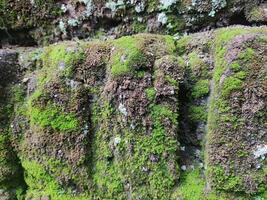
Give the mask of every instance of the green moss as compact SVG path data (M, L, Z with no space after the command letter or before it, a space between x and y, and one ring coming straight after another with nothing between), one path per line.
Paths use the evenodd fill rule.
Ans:
M138 71L135 73L136 77L140 78L144 78L146 72L141 70L142 71Z
M194 86L192 90L192 94L191 92L192 98L196 99L199 98L206 96L209 92L209 80L199 80Z
M243 81L238 78L237 78L230 76L231 77L227 77L224 81L222 89L222 94L224 98L227 98L233 91L237 91L242 89Z
M0 102L0 188L4 191L6 190L14 193L19 190L25 190L25 184L23 178L23 174L17 153L15 145L17 145L16 137L18 137L18 135L13 134L12 129L11 122L15 114L13 113L18 110L17 105L24 99L24 95L23 91L20 86L8 86L5 88L1 87Z
M247 48L247 49L239 54L239 59L243 61L242 62L250 61L255 55L255 51L251 48Z
M254 7L248 12L246 16L249 21L252 22L259 22L264 20L264 15L261 10L259 6L255 6L257 7Z
M53 45L46 47L41 55L41 60L43 68L40 71L38 80L40 85L42 85L48 82L58 73L55 72L62 72L60 73L69 79L72 75L75 65L82 62L85 58L85 51L83 46L78 44L79 43L60 43L62 44Z
M194 51L195 52L191 52L193 53L188 54L189 64L190 69L192 72L192 79L196 81L200 78L209 78L208 75L208 67L206 63L201 59L199 57L198 53Z
M182 174L180 181L181 184L179 185L177 189L174 193L172 199L192 200L198 200L203 199L204 195L205 181L206 180L202 177L200 169L193 169L195 170L188 171Z
M216 31L215 38L213 42L215 46L215 68L214 75L213 77L216 82L219 82L221 76L224 71L228 65L225 59L225 55L227 51L226 47L225 46L226 44L237 36L239 35L243 35L251 33L263 33L267 31L261 28L224 28ZM243 56L244 57L250 58L253 54L253 50L252 49L248 49L248 50ZM242 58L242 54L241 53L241 56Z
M177 41L176 48L177 46L177 50L180 55L186 52L187 49L189 45L191 40L192 40L192 36L185 36L183 37Z
M100 121L102 122L97 132L94 147L94 160L95 164L93 172L93 179L97 187L95 194L99 199L125 199L126 195L124 190L125 178L131 186L131 195L133 199L141 198L144 199L169 199L170 193L177 179L179 173L176 161L174 159L178 146L176 138L166 132L163 122L168 119L173 123L177 124L177 114L171 111L167 106L161 105L156 105L152 104L149 109L153 125L152 131L150 135L146 134L146 130L139 125L133 129L127 128L120 129L120 122L113 122L117 115L119 115L109 103L105 103L100 106L96 104L94 108L94 124L98 127ZM120 142L112 148L111 147L114 142L114 136L120 138ZM159 159L155 162L150 160L152 155ZM175 169L169 169L169 162L174 164ZM168 159L162 155L169 155ZM108 126L112 123L112 129ZM153 89L148 92L154 93ZM133 151L129 150L133 147Z
M267 176L267 166L264 166L263 169L264 175Z
M240 71L242 67L241 66L238 61L234 61L236 62L231 63L230 68L232 70L235 72Z
M172 76L167 75L164 77L167 82L171 85L177 87L178 87L178 81L171 77Z
M145 92L146 92L147 98L151 101L153 101L154 100L156 95L156 91L155 88L147 88Z
M196 122L201 121L206 121L207 119L207 110L206 106L198 106L192 105L191 107L190 105L189 112L189 117L191 120Z
M116 49L111 58L111 72L112 76L116 77L121 76L132 73L134 71L135 67L141 66L146 63L146 58L143 53L139 48L138 43L138 39L134 37L127 36L116 40L113 43Z
M169 54L171 55L175 53L177 49L177 48L175 44L174 40L172 36L166 35L165 37L164 35L164 40L166 47L165 47Z
M44 34L51 31L51 27L49 30L47 24L52 22L50 20L60 15L60 7L55 5L55 2L52 0L42 1L44 0L35 0L33 5L29 0L21 2L16 2L16 5L12 2L5 0L0 0L0 28L7 30L26 29L38 26L43 28L42 34Z
M142 22L135 21L132 26L134 32L137 33L141 33L146 32L147 26L145 23L140 23Z
M210 174L212 174L211 180L212 178L213 183L214 187L218 190L222 190L229 192L237 192L242 191L242 181L241 177L236 176L231 174L230 175L226 175L224 170L222 167L218 166L211 166L213 167L209 167L208 172Z
M77 129L79 123L74 114L70 113L66 114L53 104L48 104L44 109L40 109L35 107L32 107L29 111L29 115L32 123L34 124L45 128L50 127L57 131L63 132L67 132L72 131Z
M150 13L154 12L158 9L159 1L157 0L148 0L147 3L148 7L147 8L147 12Z
M172 34L172 33L174 34L185 28L186 24L186 23L183 17L182 17L175 15L169 14L168 17L168 25L169 23L168 30L169 32L167 33Z
M62 186L61 187L57 181L42 164L35 162L37 161L31 161L23 158L22 165L25 170L25 180L28 186L29 190L27 191L26 198L29 197L33 197L34 199L39 198L43 196L49 196L54 200L71 200L69 199L78 200L86 200L91 199L88 195L84 194L75 196L70 194L69 191L64 190Z
M188 55L190 64L193 69L203 64L203 61L201 60L196 52L193 52Z

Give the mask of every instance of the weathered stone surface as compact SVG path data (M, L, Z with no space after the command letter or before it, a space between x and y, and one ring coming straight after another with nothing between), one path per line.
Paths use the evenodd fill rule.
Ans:
M127 36L114 40L85 42L81 41L59 43L20 54L20 65L16 64L17 54L7 54L14 55L14 69L20 69L13 80L6 74L1 75L6 78L2 87L7 91L13 91L6 97L1 99L1 106L8 106L11 114L5 117L6 110L1 108L1 116L4 120L3 129L8 131L4 138L10 143L8 147L1 143L1 152L7 152L12 146L12 155L19 157L14 161L16 168L12 168L13 175L1 173L0 186L4 188L0 196L4 198L17 192L17 199L49 199L53 200L72 199L189 199L266 199L267 176L266 171L266 98L267 28L237 26L188 35L176 40L170 36L147 34ZM20 181L16 187L8 185L10 177L17 174ZM8 172L9 162L0 162L0 170ZM0 60L0 67L6 67L10 57ZM164 7L176 1L162 1ZM142 9L141 3L137 10ZM25 190L24 180L27 186Z

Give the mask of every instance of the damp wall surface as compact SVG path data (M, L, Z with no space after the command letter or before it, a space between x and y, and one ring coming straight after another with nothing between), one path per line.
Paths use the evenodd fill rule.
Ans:
M79 40L62 42L42 47L16 47L12 50L2 49L0 53L1 85L1 129L0 195L2 199L131 199L197 199L266 199L267 174L265 157L267 141L266 112L267 85L266 78L267 26L256 27L234 26L226 28L192 34L178 39L170 35L140 34L102 41L96 40L90 42Z

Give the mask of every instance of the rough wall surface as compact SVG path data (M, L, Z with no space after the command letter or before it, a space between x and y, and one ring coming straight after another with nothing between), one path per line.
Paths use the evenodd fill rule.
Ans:
M140 34L107 41L95 40L90 42L78 41L63 42L41 48L19 48L15 50L0 50L1 88L1 125L0 199L43 199L48 200L81 199L183 199L188 200L211 199L267 199L267 169L265 157L267 153L267 127L266 123L267 83L266 78L267 64L267 26L255 27L236 26L184 36L178 40L170 36L150 34Z
M165 200L267 200L267 26L267 2L263 0L48 0L0 0L0 200Z

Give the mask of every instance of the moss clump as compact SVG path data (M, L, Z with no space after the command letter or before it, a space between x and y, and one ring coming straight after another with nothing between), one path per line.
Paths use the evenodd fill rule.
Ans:
M22 165L25 170L25 180L29 188L25 197L38 198L50 196L52 200L67 200L71 199L76 200L87 200L92 198L86 194L76 196L72 195L70 191L66 191L58 182L49 172L43 165L35 161L24 159L23 158ZM64 171L61 172L64 173Z
M20 161L17 154L17 145L19 141L17 139L18 135L13 132L12 120L15 114L14 113L20 108L15 104L20 104L24 99L24 95L23 91L20 86L13 86L6 80L4 88L2 84L0 84L1 89L0 96L0 187L2 190L3 197L5 192L8 192L10 195L10 199L12 199L16 192L20 191L24 192L25 188L25 183L23 179L23 170L20 164ZM16 77L12 77L12 81L16 81ZM16 65L12 62L14 68L14 70ZM1 67L2 67L3 63L0 63ZM12 70L8 72L12 74Z
M75 114L70 113L66 114L62 111L56 106L52 104L48 104L44 109L41 109L34 107L29 110L29 115L32 123L41 127L45 128L50 127L57 131L62 132L66 132L73 131L78 128L79 123L75 115Z
M242 178L238 176L232 175L234 174L227 175L222 167L218 166L212 166L208 169L208 173L214 174L212 175L214 176L210 177L212 181L215 181L213 185L216 189L220 191L220 190L230 192L238 192L242 191L243 187L242 182Z
M239 89L243 89L242 88L243 81L237 78L233 77L228 77L228 78L224 80L222 91L222 96L223 94L224 98L227 98L230 94L231 92L241 90Z
M151 101L153 101L154 100L156 95L156 91L155 88L147 88L146 91L147 98Z
M42 85L48 82L58 73L65 76L65 77L70 78L76 65L83 62L85 58L85 53L84 45L77 43L60 43L62 44L52 45L45 48L44 49L40 57L41 59L41 64L43 67L38 74L39 74L39 78L38 80L40 84L41 85Z
M247 17L248 21L253 22L259 22L264 21L265 17L265 15L263 9L260 8L260 6L255 6L246 13L246 19Z
M199 98L206 96L209 92L209 80L202 80L198 81L193 87L192 92L191 96L192 94L192 98L196 99Z
M201 60L196 52L193 52L188 55L190 64L192 69L194 69L202 65L203 65L203 61Z
M189 117L192 121L196 122L203 121L203 122L207 120L207 107L205 106L201 106L193 105L189 107Z
M192 79L195 81L197 81L201 78L205 79L210 78L209 76L208 67L206 63L200 58L197 52L193 52L189 54L188 53L188 58L190 70L192 75Z
M203 199L204 197L205 180L201 174L201 170L199 169L195 169L186 172L181 175L180 182L181 183L173 194L172 199L176 199L191 200L196 200Z
M191 40L192 40L192 36L185 36L183 37L177 41L177 42L176 46L179 54L181 55L185 53L189 45Z
M140 23L142 22L135 21L132 25L133 30L135 33L139 33L146 32L147 26L145 23Z
M144 54L138 45L139 43L138 39L135 37L126 36L114 41L113 43L115 48L115 52L112 54L111 61L111 73L113 77L123 76L124 75L132 73L135 69L135 68L142 67L143 64L144 66L146 62L146 58Z
M134 129L120 129L120 123L114 122L117 115L115 111L110 104L106 103L103 106L95 106L94 123L98 124L100 120L102 123L96 134L94 150L94 160L95 166L93 172L93 179L97 187L96 196L102 199L125 199L126 195L124 185L125 179L132 187L131 196L135 199L139 197L153 199L168 199L171 191L177 179L178 168L174 157L178 148L177 142L175 137L167 134L163 122L165 120L169 120L173 123L177 124L176 118L176 114L170 110L167 106L161 105L152 105L150 108L151 117L154 125L151 135L147 135L142 127L137 127ZM172 163L176 168L170 170L169 166ZM120 141L112 148L114 141ZM111 123L113 127L110 132L109 124ZM156 161L151 160L151 156L155 157ZM135 151L128 151L133 147ZM168 154L167 158L163 156Z

